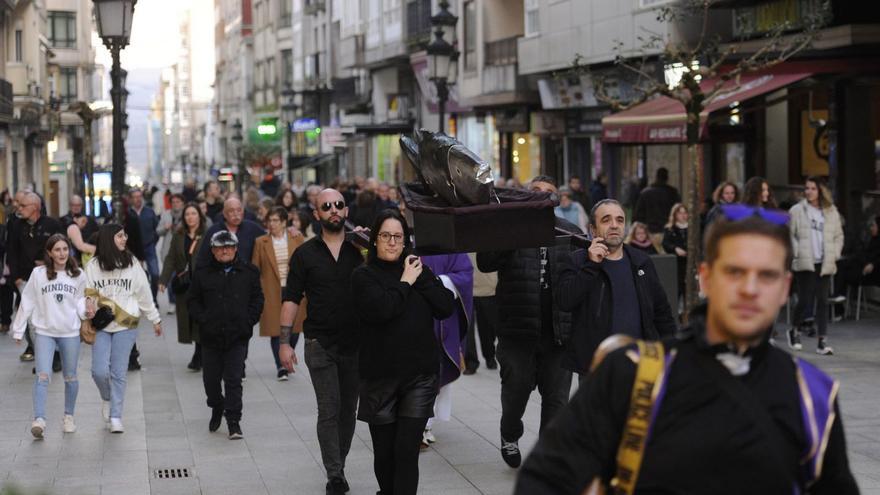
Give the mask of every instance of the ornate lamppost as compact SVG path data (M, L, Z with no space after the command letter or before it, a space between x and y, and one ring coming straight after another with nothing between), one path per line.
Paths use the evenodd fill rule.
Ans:
M455 84L457 79L458 51L443 37L448 32L451 40L458 20L458 17L449 12L449 1L441 0L439 4L440 11L431 18L431 23L434 28L435 39L427 46L428 72L428 78L436 85L438 98L439 126L439 131L445 132L445 106L449 96L449 87Z

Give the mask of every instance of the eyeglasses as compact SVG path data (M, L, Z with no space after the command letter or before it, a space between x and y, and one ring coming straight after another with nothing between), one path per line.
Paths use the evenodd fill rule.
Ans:
M340 211L346 206L344 201L337 201L333 202L325 202L320 205L321 210L325 212L329 211L334 207Z
M721 206L721 211L728 220L733 221L737 221L745 219L752 216L756 216L773 224L783 226L788 224L791 216L786 212L781 210L767 209L760 207L754 207L742 204L726 204Z
M402 243L404 236L401 234L392 234L388 232L381 232L376 236L382 241L388 243L393 239L397 243Z

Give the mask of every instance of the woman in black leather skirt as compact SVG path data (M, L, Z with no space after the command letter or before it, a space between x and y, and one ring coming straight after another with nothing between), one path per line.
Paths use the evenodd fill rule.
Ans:
M379 213L371 231L367 262L353 272L352 279L352 293L361 324L360 381L358 419L369 424L374 450L374 468L381 494L407 495L416 493L418 484L418 462L421 439L427 419L433 415L433 406L438 390L439 355L440 349L433 332L433 320L446 318L453 313L454 296L430 270L422 265L418 257L409 255L411 244L408 225L397 210L386 210Z

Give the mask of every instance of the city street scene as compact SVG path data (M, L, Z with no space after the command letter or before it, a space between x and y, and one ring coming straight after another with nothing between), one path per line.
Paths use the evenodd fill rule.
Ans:
M445 494L741 494L880 495L880 184L880 11L868 1L812 0L8 0L0 3L0 455L0 495Z

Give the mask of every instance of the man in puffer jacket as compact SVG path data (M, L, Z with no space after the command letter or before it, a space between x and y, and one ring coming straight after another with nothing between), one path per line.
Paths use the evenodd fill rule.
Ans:
M499 318L497 356L500 365L502 414L501 421L501 450L504 461L511 467L518 467L522 459L517 442L523 433L522 417L532 391L537 387L542 397L541 430L566 405L570 393L571 373L561 367L564 345L568 340L571 327L571 314L559 310L554 301L555 284L562 259L570 254L570 246L564 245L499 252L477 253L477 265L481 272L498 272L496 295ZM532 191L556 192L555 179L545 176L538 176L531 182ZM568 231L580 233L579 228L563 219L556 217L556 225Z
M259 272L252 264L237 257L238 238L234 234L222 229L210 238L212 257L211 263L196 270L188 293L190 315L199 326L202 349L203 382L207 396L207 405L213 410L208 429L213 432L219 428L224 412L227 420L229 439L239 439L243 437L239 422L242 414L242 377L249 340L253 334L253 327L260 319L264 302ZM221 380L225 386L225 398L221 387Z

